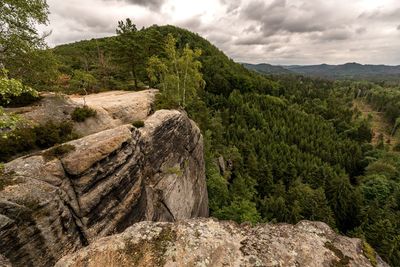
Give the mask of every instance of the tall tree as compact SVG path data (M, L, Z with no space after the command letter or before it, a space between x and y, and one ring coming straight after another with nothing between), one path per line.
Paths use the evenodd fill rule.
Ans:
M37 29L35 27L39 24L46 24L48 20L48 6L45 0L2 0L0 4L0 63L4 68L11 62L13 58L29 53L33 49L44 47L44 37L39 36Z
M145 58L143 52L143 40L141 32L138 31L135 24L129 18L124 21L118 21L118 28L115 30L118 35L116 41L116 54L118 54L118 59L119 63L123 65L128 71L131 75L133 79L134 83L134 87L137 88L139 80L140 73L140 69L144 70L145 62Z

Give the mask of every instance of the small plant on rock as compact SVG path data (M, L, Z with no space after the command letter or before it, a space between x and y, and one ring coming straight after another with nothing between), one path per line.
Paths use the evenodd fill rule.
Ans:
M138 128L144 127L144 122L140 120L139 121L135 121L131 124L135 127Z
M71 116L72 120L73 120L77 122L84 122L87 118L94 117L95 117L97 113L96 110L93 109L87 106L82 106L84 107L78 107L72 112Z

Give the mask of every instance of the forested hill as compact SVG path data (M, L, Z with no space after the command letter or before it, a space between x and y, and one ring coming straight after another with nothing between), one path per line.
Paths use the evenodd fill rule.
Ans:
M373 246L385 260L398 267L400 262L400 183L398 178L400 171L400 157L396 151L389 151L382 141L377 147L370 144L372 136L368 119L351 107L355 96L365 96L356 93L365 89L364 85L310 78L292 75L268 77L249 70L230 59L214 46L197 34L172 26L154 26L138 30L130 20L119 24L117 36L78 42L57 47L51 50L59 63L54 67L58 72L57 78L41 85L46 90L57 90L67 93L78 93L97 92L116 89L135 90L149 86L159 88L161 93L158 98L154 108L184 108L201 129L204 137L207 183L211 216L243 222L284 222L295 223L303 219L323 221L344 234L360 237ZM21 137L17 134L3 142L0 147L14 152ZM28 78L23 80L33 86Z
M316 65L304 65L306 66L298 65L276 66L265 64L243 64L247 68L265 74L299 74L312 77L316 77L329 79L350 80L388 81L400 81L400 66L376 65L364 65L356 63L347 63L340 65L330 65L326 64Z
M230 59L221 51L205 39L194 33L171 25L163 26L155 25L136 32L136 35L128 40L120 40L118 36L77 42L72 44L62 45L54 48L54 52L62 64L61 71L73 80L75 71L83 71L91 76L89 90L96 91L113 88L126 89L132 89L147 85L152 85L146 71L147 61L151 55L164 55L164 42L168 34L172 34L177 40L177 46L180 50L188 43L190 47L201 49L202 53L200 57L203 77L206 85L206 91L214 93L228 95L235 89L246 88L241 90L255 90L261 92L266 91L274 87L274 82L252 72ZM80 90L77 86L69 86L69 91Z

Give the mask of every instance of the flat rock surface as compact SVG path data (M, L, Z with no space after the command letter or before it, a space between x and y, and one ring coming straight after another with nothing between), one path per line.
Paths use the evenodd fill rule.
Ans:
M112 91L88 95L84 97L79 95L73 95L69 96L61 94L51 93L45 93L42 100L29 107L6 109L9 111L18 113L27 119L36 123L42 124L49 121L59 122L63 121L70 120L72 112L78 107L82 107L85 103L97 112L96 116L85 120L84 122L74 122L74 129L80 136L84 136L88 135L125 124L140 120L145 120L152 112L152 104L158 90L153 89L134 92L130 91Z
M370 260L364 255L363 246L361 240L338 235L324 223L318 222L302 221L295 225L283 224L262 224L252 227L248 225L241 225L231 222L218 221L211 219L192 219L172 223L140 222L130 227L120 234L100 239L90 245L73 254L63 258L55 265L59 267L84 267L129 266L251 266L309 267L354 266L372 267ZM388 266L375 254L378 267Z

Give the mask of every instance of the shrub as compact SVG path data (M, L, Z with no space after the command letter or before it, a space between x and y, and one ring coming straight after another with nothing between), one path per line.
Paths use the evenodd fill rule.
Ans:
M20 97L30 99L34 99L40 97L37 91L29 87L24 85L21 81L7 77L7 72L4 68L0 68L0 104L1 106L9 104L14 100L14 101Z
M393 147L393 151L400 152L400 142L398 143L396 143Z
M56 144L60 144L78 137L73 131L73 125L71 121L56 123L51 121L44 124L35 126L36 127L25 126L16 128L5 137L0 136L0 161L8 161L18 156L20 156L38 148L45 149L53 146Z
M0 136L0 161L8 161L19 154L25 151L29 151L35 148L36 136L35 132L34 132L33 128L29 127L23 127L14 129L11 133L6 136Z
M22 93L21 95L15 96L11 96L7 98L3 98L0 94L0 106L7 107L19 107L26 106L40 100L41 98L43 98L38 95L33 95L29 93Z
M84 107L79 107L75 108L75 109L71 115L72 120L76 121L77 122L84 122L87 118L91 117L95 117L97 113L95 110L87 106L82 106Z
M59 123L55 123L50 121L42 125L37 126L33 129L36 135L36 145L42 148L47 148L73 139L77 136L73 132L73 126L72 122L68 121L63 122Z
M131 124L135 127L138 128L144 127L144 121L138 120L140 121L135 121Z

